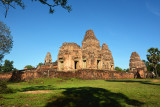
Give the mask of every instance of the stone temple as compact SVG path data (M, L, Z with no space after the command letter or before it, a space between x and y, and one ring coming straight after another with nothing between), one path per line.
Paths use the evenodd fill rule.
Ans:
M82 42L82 46L80 46L75 43L65 43L60 47L57 59L55 62L52 62L51 54L48 52L45 58L44 63L44 64L37 67L38 68L31 69L21 70L13 72L12 76L10 76L10 80L17 81L26 81L35 78L49 77L52 78L58 77L57 78L63 77L70 78L91 79L102 79L106 80L111 79L126 79L137 78L141 78L154 77L147 70L145 63L141 60L139 55L135 52L131 53L129 68L129 72L117 71L114 70L114 62L111 51L109 49L107 44L103 43L102 47L101 47L99 42L94 33L93 30L87 30L86 33Z
M52 53L48 52L45 58L44 64L47 65L51 64L52 63L52 59L51 54Z
M57 57L58 66L57 70L60 71L74 71L82 69L95 69L104 70L113 71L114 69L114 62L111 51L109 49L107 44L103 43L102 48L100 45L99 41L96 37L93 31L94 30L88 30L86 33L82 42L82 47L81 47L75 43L63 43L59 50L58 59Z
M147 70L145 63L140 59L140 57L137 52L132 52L130 59L129 67L129 71L132 72L133 72L138 69L143 69L144 71L148 71Z

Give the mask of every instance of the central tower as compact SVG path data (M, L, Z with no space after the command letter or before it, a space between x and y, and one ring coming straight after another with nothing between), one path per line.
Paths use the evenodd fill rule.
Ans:
M114 70L114 63L113 58L111 52L108 47L109 46L104 43L103 45L101 50L101 48L100 44L93 31L94 30L90 30L86 31L84 38L82 42L82 47L81 47L75 43L62 43L64 44L60 47L57 61L58 63L58 71L76 71L80 69L96 69L107 70L111 71Z
M82 54L82 58L83 62L82 66L83 65L86 63L87 66L83 68L92 69L101 69L102 65L101 60L101 49L100 44L95 35L93 31L94 30L89 30L87 31L86 32L86 33L82 42L82 48L81 46Z

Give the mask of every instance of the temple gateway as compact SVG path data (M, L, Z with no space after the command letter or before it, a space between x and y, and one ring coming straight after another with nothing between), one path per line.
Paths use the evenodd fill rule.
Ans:
M57 70L60 71L74 71L82 69L95 69L106 70L113 71L114 69L114 61L110 50L109 49L107 44L103 43L102 48L100 45L99 41L96 37L93 31L94 30L88 30L86 33L82 42L82 47L81 47L75 43L63 43L59 50L58 59L57 57L58 66Z

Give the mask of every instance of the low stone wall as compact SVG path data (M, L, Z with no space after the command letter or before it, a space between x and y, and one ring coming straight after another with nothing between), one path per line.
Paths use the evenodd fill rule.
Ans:
M87 79L91 79L89 80L94 79L105 79L103 80L112 79L129 79L134 78L134 74L133 73L129 73L118 71L111 71L95 70L79 70L81 71L71 72L62 72L58 71L56 72L52 72L50 73L50 77L63 77L74 78Z
M49 78L47 77L52 78L78 78L87 80L88 78L89 80L96 79L101 79L105 80L110 79L130 79L134 78L134 74L133 73L129 73L118 71L111 71L95 70L81 70L74 72L64 72L52 70L47 70L49 71L25 71L17 72L19 71L13 72L13 74L10 80L13 81L25 81L37 78Z
M0 80L9 80L11 78L12 74L12 72L8 72L10 73L0 73Z
M13 72L11 77L10 80L11 81L25 81L37 78L40 78L36 75L38 74L36 70L28 70L24 71L25 70L21 71L15 71Z
M81 70L77 72L78 74L78 78L87 79L105 79L103 80L112 79L129 79L134 78L134 74L130 73L128 73L120 71L110 71L96 70Z

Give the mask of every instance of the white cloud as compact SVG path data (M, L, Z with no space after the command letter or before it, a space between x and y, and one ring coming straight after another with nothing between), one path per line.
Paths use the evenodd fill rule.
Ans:
M146 6L149 11L154 14L158 16L160 16L160 0L146 0Z

